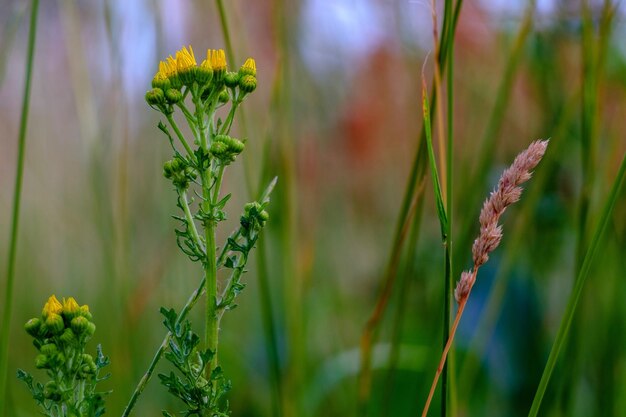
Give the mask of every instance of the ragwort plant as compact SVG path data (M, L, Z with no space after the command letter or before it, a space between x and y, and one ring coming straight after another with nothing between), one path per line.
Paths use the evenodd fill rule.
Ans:
M146 93L146 102L166 118L167 124L159 121L158 128L166 135L173 152L173 158L164 164L163 175L173 184L180 214L173 217L181 224L175 232L178 247L192 261L202 265L203 276L199 286L178 314L174 309L160 308L168 332L147 370L134 392L123 414L128 416L152 375L156 365L164 355L177 371L159 375L161 383L186 405L180 416L229 416L229 406L223 395L230 389L230 383L224 376L218 362L218 331L223 313L236 307L235 299L245 286L241 281L251 251L268 219L266 208L275 180L271 182L259 200L245 205L238 226L219 249L216 244L216 226L226 218L225 207L232 194L221 195L221 188L225 170L245 148L245 141L234 137L230 133L238 107L257 86L255 61L250 57L236 72L228 71L224 50L208 50L205 60L198 66L192 47L184 48L160 63L158 71L152 81L152 89ZM205 317L204 340L195 332L185 316L205 293ZM186 121L193 138L185 137L174 116L177 111ZM229 270L228 278L223 282L218 282L217 269ZM218 109L230 105L224 119L218 116ZM175 416L173 412L163 411L163 416Z
M53 294L44 305L41 317L30 319L25 325L25 329L33 338L33 344L39 352L35 359L36 368L45 370L50 379L44 383L38 382L26 371L19 369L16 375L27 385L44 416L55 417L97 417L104 414L104 396L108 393L95 391L97 383L108 378L108 374L103 377L99 376L100 370L109 363L109 359L103 355L101 347L97 347L96 357L84 352L86 345L95 332L95 325L92 321L92 316L87 305L79 306L74 298L63 299L62 304Z

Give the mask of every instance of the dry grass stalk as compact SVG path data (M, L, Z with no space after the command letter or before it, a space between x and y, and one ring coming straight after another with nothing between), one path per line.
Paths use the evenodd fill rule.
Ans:
M531 172L538 164L546 151L548 140L534 142L524 151L517 156L511 166L503 172L496 189L492 191L489 197L484 203L479 217L480 227L480 232L473 245L472 251L474 264L472 270L463 272L454 293L458 306L457 313L447 342L441 357L422 416L426 417L440 375L444 366L445 362L461 317L473 286L475 282L478 270L489 258L489 254L496 249L502 239L502 227L497 223L508 206L516 202L520 199L522 191L520 185L527 181L531 178Z

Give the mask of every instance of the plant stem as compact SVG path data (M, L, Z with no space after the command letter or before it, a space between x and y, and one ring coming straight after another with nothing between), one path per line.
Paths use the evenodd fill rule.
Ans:
M171 125L175 132L181 143L184 147L188 154L190 158L194 159L194 154L192 150L171 114L167 114L166 116Z
M447 356L455 336L456 331L468 299L469 299L469 293L461 302L458 307L457 313L453 324L450 330L450 335L445 346L432 384L424 409L422 413L422 417L426 417L436 388L439 377L441 374L445 364ZM474 267L473 275L476 276L478 269Z
M187 199L187 193L183 190L179 189L177 191L179 195L181 204L183 208L185 214L185 218L188 226L191 230L193 237L197 246L201 248L206 253L205 249L196 227L193 216L191 213L188 200Z
M6 403L6 382L8 366L8 351L12 310L12 300L14 281L19 221L24 165L25 145L30 98L32 74L35 46L39 0L33 0L30 18L29 34L27 51L25 80L18 138L18 150L11 225L11 233L10 238L4 306L2 320L2 330L0 334L0 414L4 414Z
M573 289L571 293L553 345L545 367L529 413L529 417L536 417L538 412L549 381L557 361L561 349L565 343L581 293L592 263L598 250L600 243L610 219L626 174L626 153L621 163L615 180L602 212L602 215L596 227L591 241L583 260Z

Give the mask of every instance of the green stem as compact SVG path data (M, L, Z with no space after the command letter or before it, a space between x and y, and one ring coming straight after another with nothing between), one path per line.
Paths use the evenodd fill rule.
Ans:
M625 154L620 165L619 169L608 198L603 209L601 218L595 230L590 244L586 252L573 289L571 293L552 348L538 387L530 410L528 416L533 417L537 416L540 406L560 352L566 341L581 293L592 263L599 248L600 243L610 219L626 174L626 154Z
M180 141L182 145L183 145L187 152L189 157L193 159L194 158L194 154L191 148L179 128L172 115L173 114L166 114L166 116L171 125Z
M237 99L235 99L232 103L231 108L227 117L227 118L222 126L222 128L220 132L220 134L228 134L231 128L235 113L237 108L241 101Z
M450 334L450 325L453 281L452 274L452 225L453 189L453 150L454 146L453 133L453 98L454 33L454 26L451 21L448 26L443 28L449 48L448 47L446 88L447 94L447 143L446 168L447 172L445 185L446 205L445 249L444 258L445 265L444 270L444 304L442 344L444 350ZM449 380L448 361L444 365L442 379L441 417L446 417L448 413L449 387ZM453 18L453 0L445 0L445 22Z
M184 212L186 221L190 229L191 229L192 235L197 245L206 253L205 249L196 227L193 216L191 213L189 205L187 198L187 194L183 189L178 189L177 191L179 195L181 204Z
M214 208L215 201L211 193L211 186L215 187L213 190L213 195L219 196L220 183L217 181L212 186L211 181L210 168L202 172L202 183L203 195L202 210L209 218L204 221L206 249L206 257L204 265L204 272L207 285L206 297L205 330L205 344L207 349L211 350L214 354L211 362L211 366L207 367L207 377L210 377L210 373L217 367L218 362L217 358L218 338L217 291L216 239L215 234L216 224Z
M180 108L184 115L187 121L189 126L193 133L195 138L199 141L200 141L199 134L195 126L195 117L189 110L186 106L183 101L181 101L176 105Z
M192 88L192 97L196 108L195 113L196 121L199 133L200 144L205 151L208 150L208 144L207 140L205 119L204 118L205 108L202 103L200 93L197 86L195 84Z
M0 338L0 414L4 414L6 403L6 385L8 366L8 352L12 307L12 300L14 281L19 221L24 165L25 145L30 98L32 74L35 46L39 0L33 0L31 11L26 63L26 69L18 142L18 150L12 214L11 229L7 267L7 273L4 306L2 320L2 330Z

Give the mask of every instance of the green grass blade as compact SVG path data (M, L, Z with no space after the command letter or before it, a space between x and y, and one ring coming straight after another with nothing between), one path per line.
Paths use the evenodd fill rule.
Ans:
M589 247L585 255L573 289L571 293L553 345L547 362L545 367L529 413L529 417L533 417L537 416L540 406L560 352L565 344L571 325L575 311L591 266L600 245L600 243L610 219L626 174L626 154L625 154L620 165L618 172L602 212L602 214L593 234Z
M435 197L437 213L439 218L442 238L444 237L447 229L447 217L441 189L438 171L436 163L432 141L431 124L430 113L431 111L428 98L425 78L422 78L422 84L423 92L422 97L424 125L429 162L429 164Z
M6 391L8 360L8 352L12 307L12 299L15 269L18 229L19 223L24 165L25 145L30 99L31 85L37 27L37 20L39 5L39 0L33 0L31 9L26 68L25 80L18 140L18 150L11 225L5 294L4 306L2 320L2 331L0 335L0 414L4 414Z

